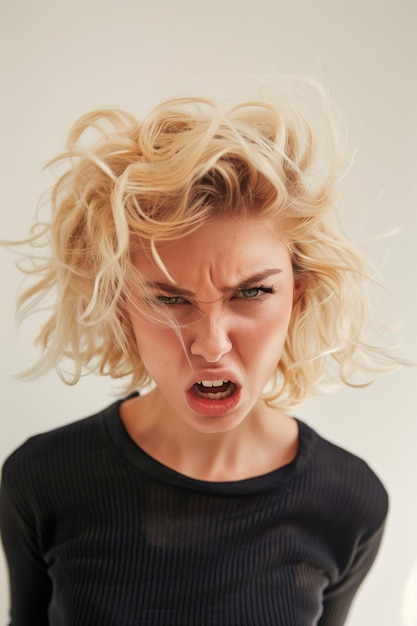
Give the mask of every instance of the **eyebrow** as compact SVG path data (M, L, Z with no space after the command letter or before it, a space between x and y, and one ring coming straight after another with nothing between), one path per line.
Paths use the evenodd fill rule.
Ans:
M262 281L271 276L282 272L282 270L278 268L269 268L251 275L241 281L237 285L230 287L225 287L224 292L233 292L240 288L240 289L251 286ZM186 289L182 289L170 283L148 281L145 285L152 289L158 289L174 295L179 295L194 296L195 294L191 291Z

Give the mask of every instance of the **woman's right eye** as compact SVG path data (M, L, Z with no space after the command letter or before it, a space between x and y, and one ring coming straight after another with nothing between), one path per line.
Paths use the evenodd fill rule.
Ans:
M169 296L159 295L155 297L159 303L166 306L171 306L179 304L185 304L186 300L180 296Z

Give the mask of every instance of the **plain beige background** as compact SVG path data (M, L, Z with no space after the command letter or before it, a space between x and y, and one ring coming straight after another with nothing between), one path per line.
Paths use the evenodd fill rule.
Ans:
M386 302L389 318L404 318L398 341L404 354L417 361L416 303L417 244L416 173L416 52L417 5L414 0L369 0L338 2L260 0L220 1L67 0L1 1L1 160L1 239L26 236L38 200L51 181L40 169L48 160L62 149L68 128L77 116L98 105L120 105L140 115L165 97L192 93L228 100L250 93L279 73L309 75L323 82L345 113L350 131L350 146L359 148L348 181L344 212L351 236L362 238L398 229L393 238L367 247L376 263L383 263L383 274L389 286ZM417 622L417 507L416 503L417 451L416 369L409 369L386 376L370 388L359 391L346 389L333 396L321 397L296 412L327 437L364 457L385 482L391 496L391 510L382 550L350 613L349 626L415 626ZM15 255L1 250L2 297L0 303L1 363L1 416L0 455L2 460L28 436L85 416L112 401L115 388L111 381L89 376L74 388L65 387L54 373L34 382L17 382L12 374L30 364L37 354L31 343L40 321L39 316L24 325L18 334L13 319L14 302L20 279L15 267ZM8 606L6 569L0 561L0 623L6 623Z

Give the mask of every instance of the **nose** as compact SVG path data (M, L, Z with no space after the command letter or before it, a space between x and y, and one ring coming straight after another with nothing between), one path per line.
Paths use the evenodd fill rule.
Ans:
M232 350L232 343L228 336L228 328L226 320L220 315L210 315L208 312L200 321L193 326L192 335L190 343L190 354L203 357L208 363L217 363L226 354Z

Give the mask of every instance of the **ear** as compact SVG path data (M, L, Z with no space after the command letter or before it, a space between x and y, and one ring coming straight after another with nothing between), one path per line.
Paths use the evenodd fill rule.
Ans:
M293 295L293 304L294 306L297 302L302 296L305 290L305 283L303 280L299 279L294 282Z

